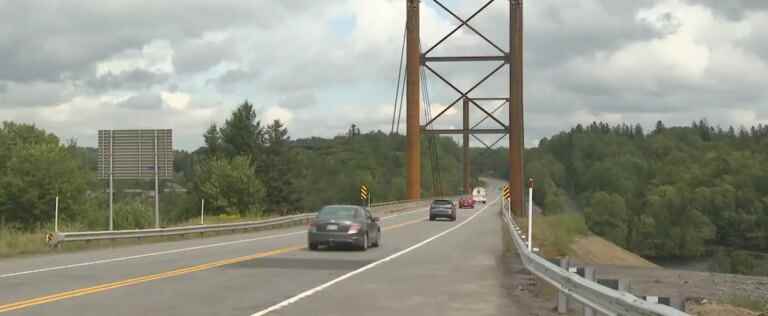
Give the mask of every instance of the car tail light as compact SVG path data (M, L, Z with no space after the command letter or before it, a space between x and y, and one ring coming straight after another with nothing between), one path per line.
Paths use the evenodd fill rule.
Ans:
M361 225L359 224L351 224L348 231L349 234L353 234L358 233L361 227Z

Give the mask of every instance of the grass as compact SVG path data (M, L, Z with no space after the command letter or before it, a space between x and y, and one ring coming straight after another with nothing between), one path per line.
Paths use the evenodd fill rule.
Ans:
M746 309L760 313L763 312L768 312L768 300L761 300L753 297L743 296L732 296L725 299L724 303L734 306Z
M44 252L48 250L48 247L45 241L45 233L42 231L24 231L18 230L8 227L0 227L0 258L29 254Z
M64 251L73 251L85 249L112 247L158 242L178 240L189 238L189 236L168 236L144 239L140 240L132 239L113 241L103 240L105 241L80 242L66 243L57 248L53 248L49 247L45 239L46 234L53 231L52 225L48 225L51 227L43 227L33 230L21 230L10 227L0 227L0 258ZM260 220L265 219L270 217L260 213L242 217L237 215L209 216L205 216L205 224L218 224ZM64 225L60 227L60 231L65 232L83 231L85 229L80 225ZM200 224L200 218L193 218L181 223L169 226L175 227L196 225ZM207 233L206 236L215 236L221 234L225 234L228 232L220 232L218 233Z
M582 214L573 212L554 215L534 217L534 247L539 248L543 256L552 258L565 256L570 254L571 250L571 246L576 239L590 234ZM518 218L517 221L521 227L525 234L527 234L527 218Z

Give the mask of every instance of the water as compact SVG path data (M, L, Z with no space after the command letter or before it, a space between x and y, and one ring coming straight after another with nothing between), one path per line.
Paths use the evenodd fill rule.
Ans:
M711 272L710 269L711 262L713 261L713 257L707 256L708 257L688 258L646 258L656 264L665 268L670 269L691 271L702 272Z

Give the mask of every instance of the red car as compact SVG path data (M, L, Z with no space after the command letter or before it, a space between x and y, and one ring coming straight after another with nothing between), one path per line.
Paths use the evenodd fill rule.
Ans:
M470 196L466 196L468 197L462 197L459 201L459 208L473 208L475 207L475 203L474 199Z

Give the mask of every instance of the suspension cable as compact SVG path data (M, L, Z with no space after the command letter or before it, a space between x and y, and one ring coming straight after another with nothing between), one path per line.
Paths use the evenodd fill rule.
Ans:
M390 134L395 134L395 132L399 132L399 125L400 115L397 113L401 113L402 102L400 102L400 111L398 111L398 99L403 97L400 95L401 87L401 82L403 70L403 63L405 51L406 38L407 30L405 25L404 27L399 65L396 87L395 88L395 97L394 101L391 128ZM395 120L397 114L398 126L398 131L395 130Z

